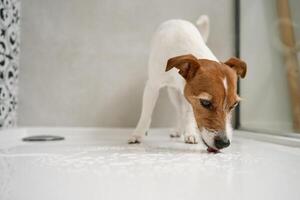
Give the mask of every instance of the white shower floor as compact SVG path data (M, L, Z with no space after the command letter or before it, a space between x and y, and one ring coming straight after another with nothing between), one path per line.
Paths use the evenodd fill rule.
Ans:
M29 128L0 132L0 200L64 200L135 199L152 200L156 199L171 200L201 199L206 200L217 199L228 200L261 199L265 200L300 199L300 149L247 139L239 136L244 132L237 132L231 147L218 154L206 153L204 146L184 144L181 139L170 139L168 130L151 130L145 139L143 144L130 145L126 143L130 129L33 129ZM26 143L21 141L21 137L38 134L51 134L65 136L66 141Z

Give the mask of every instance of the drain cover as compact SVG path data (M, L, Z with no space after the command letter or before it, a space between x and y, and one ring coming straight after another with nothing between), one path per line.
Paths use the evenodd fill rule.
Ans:
M28 142L46 141L55 141L64 140L64 137L59 136L47 135L37 135L35 136L31 136L23 138L22 140Z

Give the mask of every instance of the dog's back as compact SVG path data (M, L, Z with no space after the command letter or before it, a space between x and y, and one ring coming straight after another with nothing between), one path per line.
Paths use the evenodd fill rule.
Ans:
M204 58L217 61L217 59L206 45L205 42L208 36L209 32L209 24L207 16L202 16L197 20L197 24L200 30L204 35L202 36L196 26L190 22L183 20L169 20L161 24L154 35L152 42L148 66L149 64L148 74L149 72L149 80L154 80L159 83L165 85L170 85L175 84L174 81L178 80L178 75L174 72L165 73L165 67L168 59L175 56L187 54L192 54L199 58Z

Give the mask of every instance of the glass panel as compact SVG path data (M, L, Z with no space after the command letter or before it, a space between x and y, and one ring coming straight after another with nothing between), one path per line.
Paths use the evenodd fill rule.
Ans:
M241 106L241 128L246 129L264 131L272 133L300 132L300 114L299 112L300 98L299 65L300 19L300 13L295 10L300 7L300 1L294 0L266 0L268 1L255 0L251 1L241 0L241 57L248 63L248 73L246 79L241 81L241 95L243 99ZM295 49L298 44L298 50Z

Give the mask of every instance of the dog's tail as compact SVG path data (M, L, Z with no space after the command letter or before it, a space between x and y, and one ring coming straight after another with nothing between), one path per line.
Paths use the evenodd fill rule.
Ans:
M207 42L210 30L209 21L209 17L206 15L201 15L196 22L196 23L203 38L205 42Z

